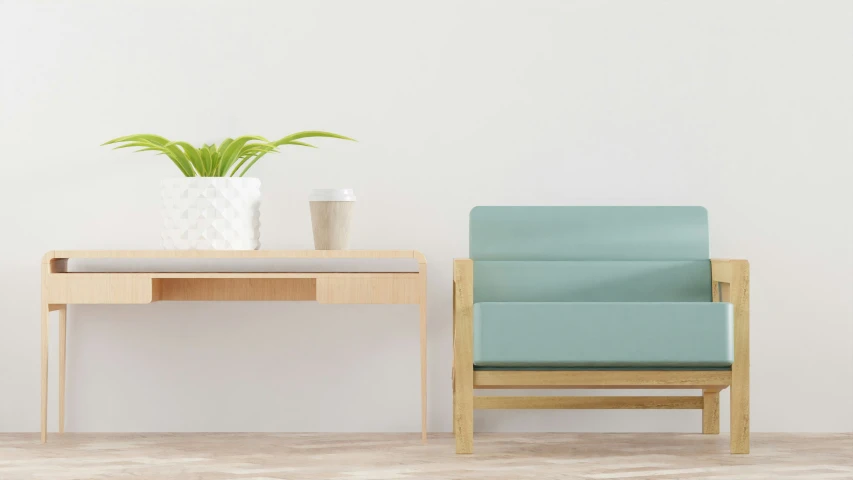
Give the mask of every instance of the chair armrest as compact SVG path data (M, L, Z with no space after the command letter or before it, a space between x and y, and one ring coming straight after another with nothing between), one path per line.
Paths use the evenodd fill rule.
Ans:
M745 275L748 280L749 268L749 261L741 259L711 259L711 270L712 282L717 282L729 284L734 283L736 278L743 278Z
M744 322L748 322L749 302L749 264L747 260L737 259L711 259L712 301L729 302L735 304L735 316L745 318Z
M453 331L455 340L460 328L470 330L470 325L473 321L473 261L469 259L454 259L453 268L453 311L454 327ZM460 322L470 324L468 325L459 325Z
M453 260L453 283L471 283L473 286L473 260L465 258L458 258Z

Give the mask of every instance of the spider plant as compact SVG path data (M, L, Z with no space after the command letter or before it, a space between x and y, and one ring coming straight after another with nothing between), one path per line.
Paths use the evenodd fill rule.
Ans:
M101 145L118 144L114 149L129 148L138 148L137 152L154 151L169 158L186 177L242 177L256 162L269 153L279 153L278 147L285 145L292 145L315 148L315 146L299 140L306 138L323 137L354 140L349 137L322 131L303 131L283 137L276 141L270 141L260 136L242 136L235 139L227 138L219 144L207 144L197 147L182 141L171 141L161 136L150 134L138 134L115 138Z

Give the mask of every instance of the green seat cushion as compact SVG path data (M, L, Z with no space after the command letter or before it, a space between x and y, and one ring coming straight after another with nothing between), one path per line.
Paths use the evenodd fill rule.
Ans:
M730 303L692 302L482 302L474 304L474 367L560 367L689 368L730 367L733 360L733 311Z

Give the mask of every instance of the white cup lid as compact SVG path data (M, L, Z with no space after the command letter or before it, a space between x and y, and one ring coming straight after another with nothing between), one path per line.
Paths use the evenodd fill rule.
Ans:
M309 197L309 201L356 201L356 198L352 189L314 189Z

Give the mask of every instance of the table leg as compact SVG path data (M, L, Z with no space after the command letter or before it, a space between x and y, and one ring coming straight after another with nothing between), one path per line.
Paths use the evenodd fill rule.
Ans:
M49 307L46 303L42 303L41 308L41 442L46 444L47 438L47 418L48 396L48 350L49 346L48 331Z
M427 295L426 264L424 263L419 265L420 283L421 281L420 310L420 333L421 389L421 415L422 439L423 443L427 443L427 318L426 314L427 302Z
M425 315L422 313L420 325L420 334L421 338L420 342L421 352L421 395L422 439L425 444L427 440L427 367L426 322Z
M66 404L65 400L66 382L66 315L67 309L65 305L58 307L59 315L59 324L58 328L59 340L59 417L58 433L64 433L65 425L65 408Z

